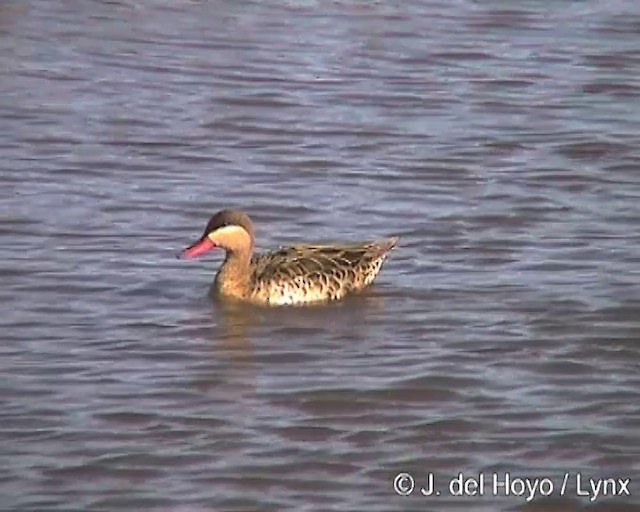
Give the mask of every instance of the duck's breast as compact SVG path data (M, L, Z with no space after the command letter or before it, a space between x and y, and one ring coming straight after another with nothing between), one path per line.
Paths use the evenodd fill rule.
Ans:
M294 305L324 302L340 299L345 295L347 290L344 285L336 280L324 275L317 273L307 275L299 275L285 280L263 283L254 291L254 295L262 302L267 302L271 305Z

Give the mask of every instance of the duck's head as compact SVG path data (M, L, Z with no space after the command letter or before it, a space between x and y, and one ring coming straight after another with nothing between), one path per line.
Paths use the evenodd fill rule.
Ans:
M248 215L243 212L236 210L222 210L211 217L200 239L179 254L179 258L195 258L204 254L217 247L219 247L229 252L251 252L253 247L254 233L252 223Z

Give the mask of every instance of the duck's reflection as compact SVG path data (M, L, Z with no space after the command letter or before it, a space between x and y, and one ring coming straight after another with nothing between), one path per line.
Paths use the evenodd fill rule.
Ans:
M331 335L340 334L363 335L370 324L384 315L385 305L384 294L374 287L362 293L346 297L342 301L320 305L269 307L252 305L240 302L211 297L218 330L217 334L220 347L224 349L230 358L241 360L253 357L252 337L260 336L267 345L272 340L269 335L270 327L281 332L289 328L306 328L324 331Z
M203 390L210 391L224 401L242 403L256 395L257 374L254 349L251 338L251 327L256 325L255 311L242 304L216 300L210 301L207 315L209 327L206 334L210 347L213 367L205 381L198 382L198 386Z
M211 310L212 319L210 333L217 361L216 389L224 388L225 399L246 401L256 395L261 359L268 360L271 367L276 361L274 353L307 350L306 340L300 338L301 333L308 333L315 338L313 347L318 348L318 340L330 351L334 350L336 343L367 341L370 337L370 329L376 329L377 322L385 322L385 308L384 295L374 288L365 293L352 296L340 302L317 306L271 308L211 297ZM290 345L295 340L296 346Z
M236 301L230 301L211 295L212 312L215 316L214 328L217 341L221 350L230 358L236 360L252 359L253 355L252 345L250 339L250 330L259 323L258 309L254 306Z

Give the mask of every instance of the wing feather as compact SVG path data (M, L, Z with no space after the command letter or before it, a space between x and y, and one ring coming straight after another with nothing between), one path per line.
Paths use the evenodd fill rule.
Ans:
M256 281L264 282L282 279L290 279L301 276L306 279L316 283L322 281L322 276L331 276L338 275L344 278L351 274L350 270L357 270L360 266L365 266L382 257L395 246L395 239L345 245L296 245L289 247L284 247L272 252L266 253L255 257L253 263Z

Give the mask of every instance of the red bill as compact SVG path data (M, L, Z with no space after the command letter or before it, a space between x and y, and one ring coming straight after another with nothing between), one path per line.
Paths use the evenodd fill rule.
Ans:
M204 238L182 251L178 256L180 258L196 258L208 252L217 246L207 237Z

